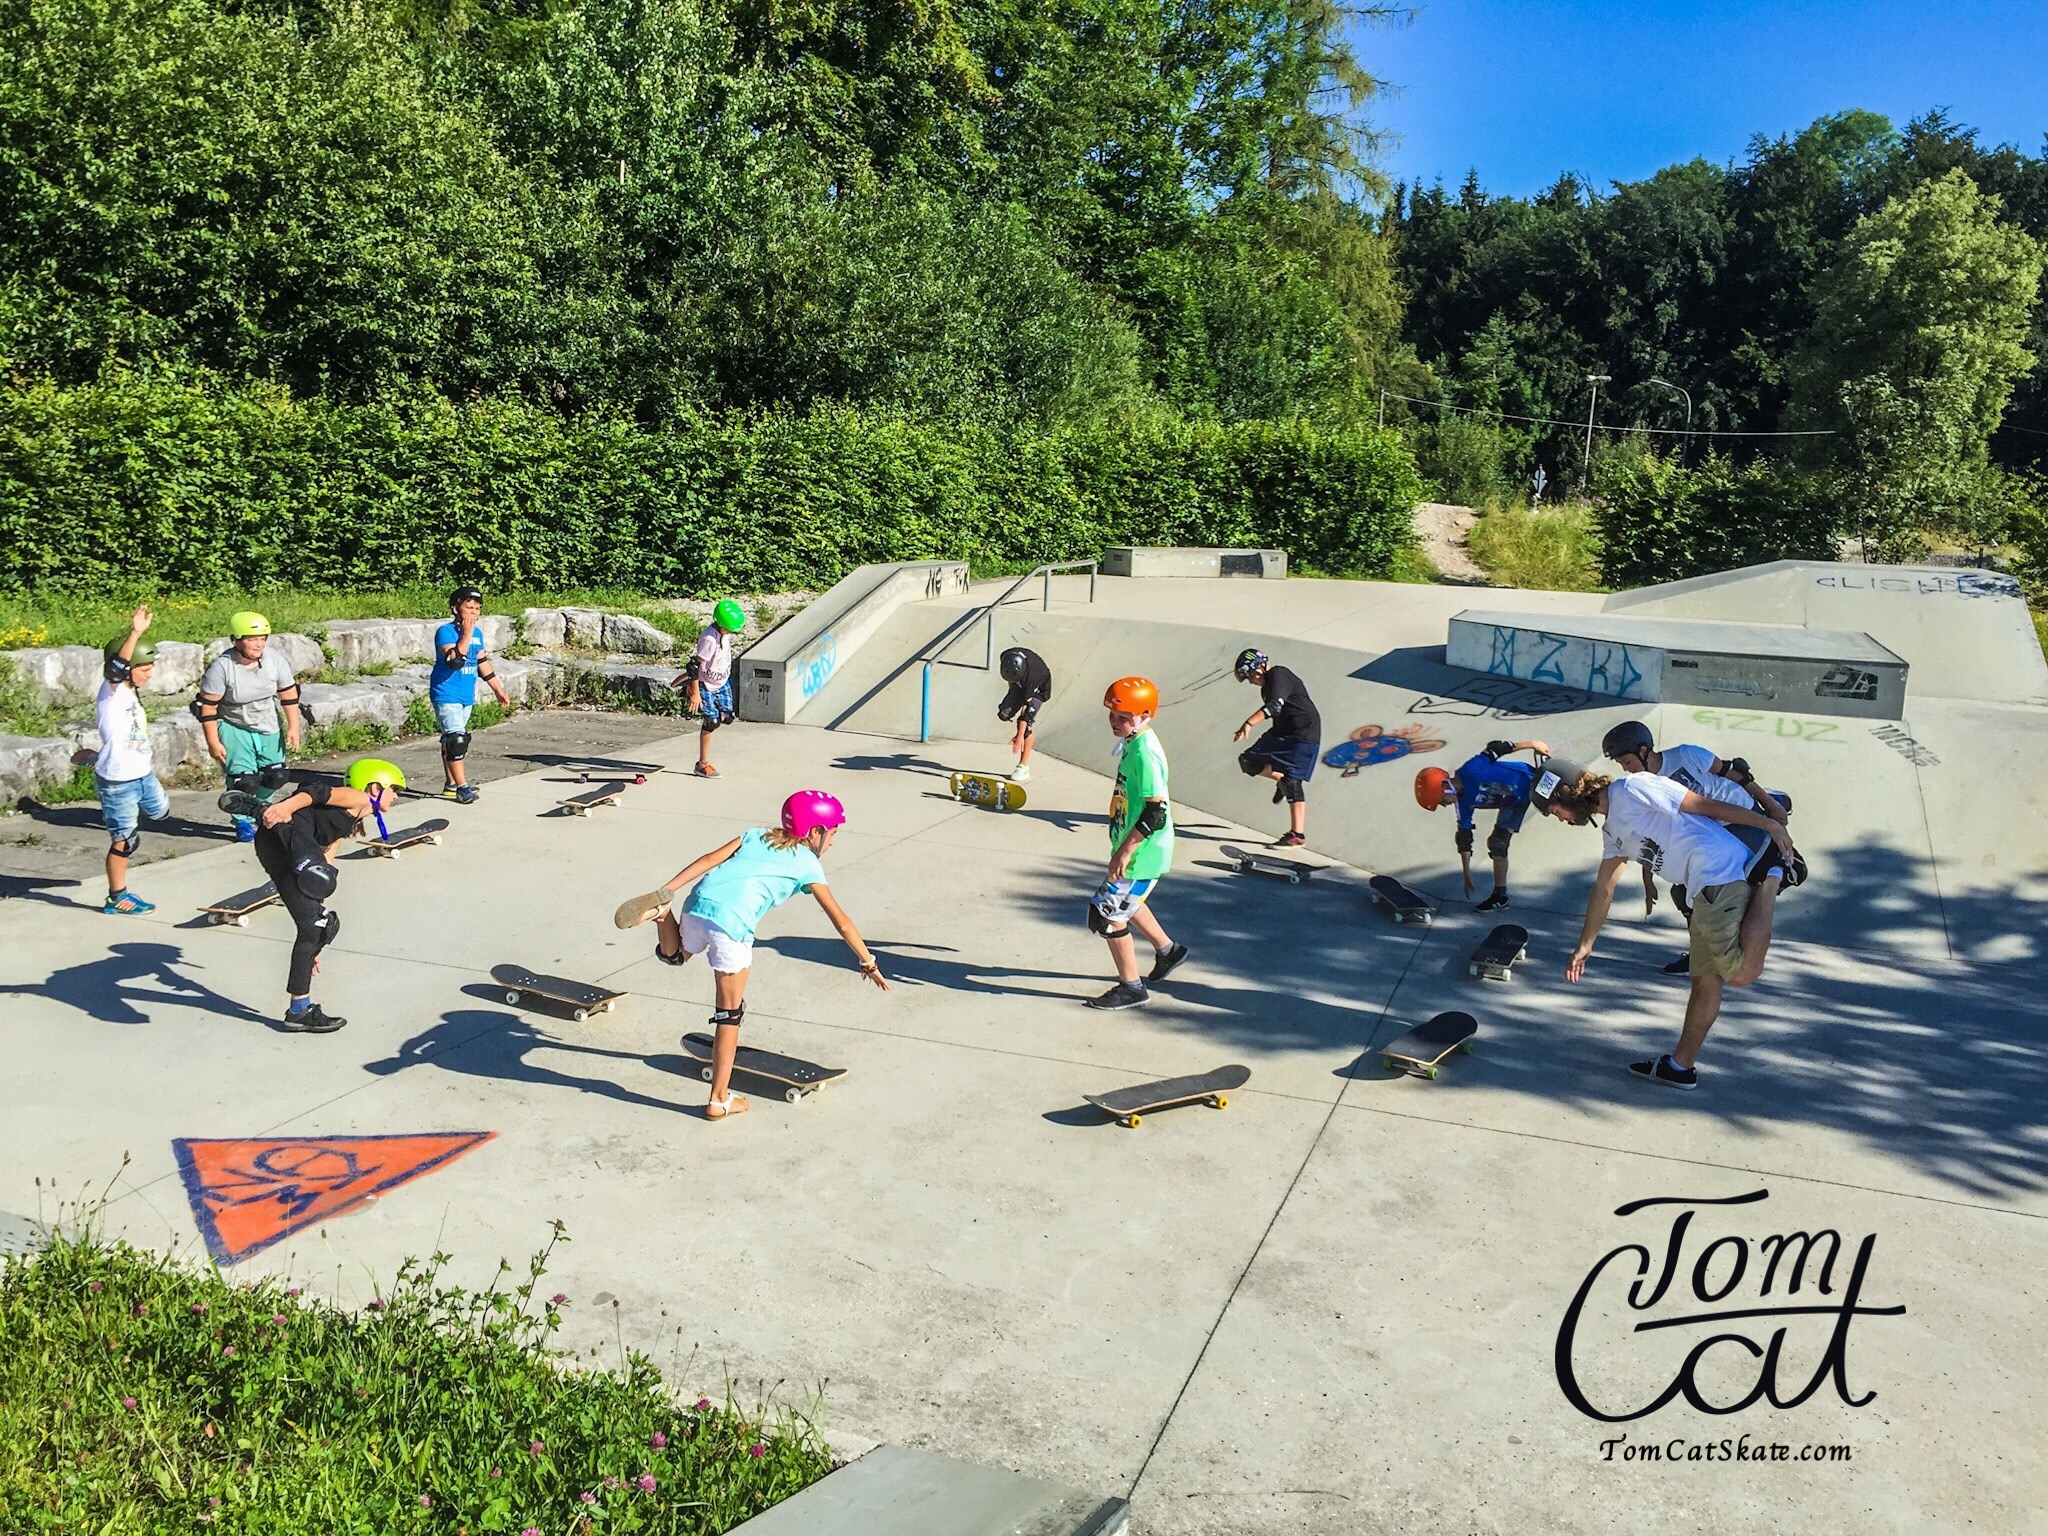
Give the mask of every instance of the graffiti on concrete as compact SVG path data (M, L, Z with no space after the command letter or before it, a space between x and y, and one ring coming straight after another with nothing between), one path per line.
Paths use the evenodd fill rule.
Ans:
M1940 758L1920 744L1902 728L1894 725L1873 726L1872 734L1906 758L1916 767L1928 767L1940 765Z
M1655 648L1632 647L1626 643L1518 629L1496 624L1491 631L1488 673L1540 683L1546 682L1607 698L1646 699L1644 667L1657 671L1662 663Z
M1694 723L1716 731L1768 733L1781 740L1798 740L1812 743L1825 742L1839 731L1841 722L1746 711L1700 709L1692 713Z
M1399 727L1390 732L1375 724L1366 724L1355 729L1345 741L1330 749L1323 758L1325 765L1341 769L1341 777L1355 777L1362 768L1395 761L1411 754L1440 750L1446 745L1444 741L1423 736L1427 727L1412 724Z
M1884 576L1850 573L1822 575L1814 580L1817 587L1848 591L1866 591L1915 595L1953 595L1971 598L1982 597L2022 598L2020 582L2009 574L1986 571L1963 571L1954 576L1919 574L1908 576Z
M1490 676L1467 681L1441 694L1422 694L1410 703L1407 713L1421 715L1453 715L1474 718L1520 719L1536 717L1591 707L1596 701L1581 690L1529 683L1505 676Z
M799 706L813 698L828 682L836 669L837 655L835 636L829 630L816 641L808 658L801 661L795 668L795 687L796 701Z
M1873 701L1877 698L1878 674L1846 664L1838 664L1829 668L1815 685L1815 696L1841 698L1860 701Z

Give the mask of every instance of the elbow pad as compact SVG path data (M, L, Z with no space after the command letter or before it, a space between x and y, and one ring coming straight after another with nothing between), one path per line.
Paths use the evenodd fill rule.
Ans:
M1461 855L1470 853L1474 845L1474 832L1472 828L1459 827L1455 835L1455 843L1456 849Z
M315 781L300 784L300 792L306 794L314 807L323 807L330 803L332 785L322 781Z
M1141 836L1149 837L1165 829L1168 822L1168 813L1164 802L1148 799L1134 824Z
M194 717L202 723L218 721L220 714L220 700L209 700L203 697L197 697L189 707Z
M288 706L296 706L300 699L300 689L296 682L279 690L276 696L279 703Z
M1490 759L1496 761L1513 753L1515 749L1513 743L1504 739L1489 741L1485 748L1485 755Z

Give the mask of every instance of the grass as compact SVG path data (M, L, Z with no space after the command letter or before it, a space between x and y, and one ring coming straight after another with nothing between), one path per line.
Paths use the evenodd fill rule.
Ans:
M573 1536L723 1532L830 1471L829 1455L807 1421L787 1411L703 1398L681 1407L646 1357L622 1348L615 1368L573 1370L547 1343L572 1301L541 1284L557 1234L508 1288L509 1264L482 1293L442 1282L444 1256L406 1263L383 1295L356 1313L308 1299L275 1279L243 1283L95 1237L60 1238L33 1260L0 1268L0 1475L10 1531L199 1531L387 1536L497 1532Z
M98 797L97 783L92 764L76 765L67 781L47 782L36 787L34 799L45 807L96 801Z
M1489 509L1480 516L1467 539L1472 558L1495 584L1523 588L1587 592L1604 590L1593 551L1591 517L1586 508L1566 506L1535 512L1521 505Z

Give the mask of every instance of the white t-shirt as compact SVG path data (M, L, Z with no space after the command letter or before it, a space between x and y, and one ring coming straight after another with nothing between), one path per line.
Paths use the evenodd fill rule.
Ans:
M134 686L102 682L96 697L97 724L103 743L95 762L95 773L107 782L121 782L143 778L153 773L153 753L146 717Z
M729 680L732 669L731 634L715 624L710 624L700 635L694 654L699 665L698 682L706 688L718 688Z
M1745 787L1712 771L1717 756L1706 748L1696 745L1680 745L1665 748L1660 755L1659 774L1706 798L1753 808L1756 802Z
M1605 855L1642 863L1669 883L1683 885L1691 892L1744 879L1749 856L1747 848L1726 826L1709 818L1685 813L1679 809L1687 789L1668 777L1638 773L1616 777L1608 789L1608 813L1604 825Z

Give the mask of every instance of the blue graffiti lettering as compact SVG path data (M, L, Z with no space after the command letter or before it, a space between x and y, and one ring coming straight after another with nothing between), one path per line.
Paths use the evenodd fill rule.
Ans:
M828 632L817 641L811 657L797 668L796 675L797 700L799 704L807 702L819 692L834 673L837 661L836 642L832 633Z

